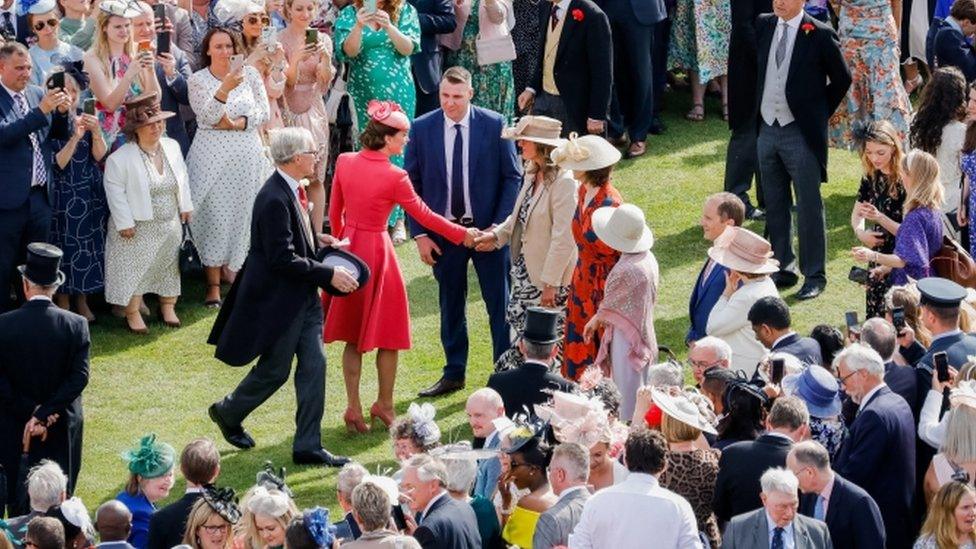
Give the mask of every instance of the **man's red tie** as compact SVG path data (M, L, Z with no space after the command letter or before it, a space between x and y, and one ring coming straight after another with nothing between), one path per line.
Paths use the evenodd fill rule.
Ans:
M299 202L304 212L308 212L308 200L306 191L303 185L299 184L297 189Z

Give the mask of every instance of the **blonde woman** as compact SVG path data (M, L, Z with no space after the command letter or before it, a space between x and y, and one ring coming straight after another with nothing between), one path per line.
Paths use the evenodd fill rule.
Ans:
M926 501L931 501L937 491L949 482L963 478L976 479L976 383L969 381L959 383L958 387L952 390L950 398L951 410L945 423L945 432L940 451L932 459L924 478L923 487ZM934 409L936 404L941 408L941 392L938 399L926 398L927 412Z
M931 276L930 260L940 249L943 238L943 216L940 209L943 201L944 190L939 177L939 163L932 155L917 149L907 154L902 164L902 182L906 191L903 220L897 227L893 253L884 254L862 246L855 247L852 251L854 259L863 262L872 262L878 265L871 270L872 279L888 277L893 285L904 285L911 278L916 280Z
M929 506L929 511L920 532L920 536L914 544L913 549L976 549L976 490L968 483L952 481L941 488Z
M183 539L183 544L193 549L228 549L233 546L234 538L232 534L233 526L239 521L241 514L235 502L232 490L207 488L200 499L194 504L187 519L186 528Z
M285 540L285 533L288 525L293 518L301 514L290 497L282 491L274 489L269 490L263 486L256 486L246 494L243 502L244 512L241 520L236 526L237 533L242 535L243 547L247 549L277 549L283 547Z

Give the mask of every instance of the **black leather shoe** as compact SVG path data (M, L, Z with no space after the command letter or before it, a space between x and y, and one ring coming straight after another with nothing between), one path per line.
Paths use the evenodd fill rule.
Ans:
M424 397L434 397L452 393L464 389L465 385L464 380L450 380L442 377L438 382L424 390L419 392L417 396Z
M825 290L826 283L822 282L816 282L806 281L795 295L796 299L801 300L806 300L815 298L821 294Z
M746 213L746 217L748 220L757 221L765 219L765 215L764 211L758 208L753 208Z
M223 437L228 443L237 448L246 450L255 447L256 443L249 433L244 430L242 426L232 427L226 424L217 411L217 404L215 403L208 408L208 414L210 418L218 427Z
M799 278L796 273L789 271L778 271L778 272L771 274L770 277L778 289L785 289L794 286L798 283Z
M666 132L667 128L660 116L654 116L651 125L648 130L650 134L655 135L660 135Z
M306 465L323 465L329 467L341 467L351 461L349 457L334 455L324 449L320 449L311 451L293 452L293 462L297 464Z

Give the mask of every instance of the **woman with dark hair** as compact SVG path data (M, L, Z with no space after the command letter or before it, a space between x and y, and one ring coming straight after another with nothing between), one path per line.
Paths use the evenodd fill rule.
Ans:
M339 155L332 184L329 214L333 235L350 241L349 251L358 256L369 266L371 276L357 291L345 296L322 296L325 315L324 342L342 341L346 344L343 353L343 369L347 398L347 407L344 418L348 430L362 433L370 430L363 418L359 389L363 354L377 349L378 398L370 408L370 416L380 418L388 427L394 420L393 394L399 351L411 348L410 321L405 284L385 222L394 206L399 204L418 222L456 244L472 245L480 232L454 224L429 209L417 195L405 171L391 163L391 157L401 155L408 140L409 118L395 102L373 101L368 108L370 119L359 136L363 151Z
M943 67L934 71L930 80L923 89L919 105L911 124L910 133L910 146L924 151L936 157L945 194L941 203L941 210L947 213L955 211L960 204L961 186L960 156L965 138L966 126L962 121L965 115L967 96L966 82L962 73L955 67Z
M294 518L288 526L285 536L285 549L334 549L339 547L339 541L335 536L335 529L329 521L329 510L319 507L306 510L299 516Z
M389 432L393 445L394 455L397 461L402 464L414 455L429 452L440 445L441 432L434 419L436 411L432 404L428 403L419 404L415 402L410 404L406 415L397 418L389 428ZM399 480L399 476L394 473L394 479Z
M544 424L529 424L515 427L508 435L509 444L503 451L509 456L510 462L508 473L497 481L503 502L501 513L503 526L502 537L508 544L520 547L531 547L536 525L541 514L548 510L558 499L550 488L547 471L552 455L552 449L543 437L546 428ZM508 483L513 483L518 490L530 490L527 494L519 498L513 507Z
M718 423L717 428L718 435L713 447L721 450L735 442L755 440L764 431L768 400L761 388L744 380L737 380L728 384L723 397L723 410L725 414Z
M821 324L814 327L811 332L810 337L816 341L820 348L822 361L821 365L829 371L833 371L833 359L844 347L844 339L843 335L838 329L826 324Z

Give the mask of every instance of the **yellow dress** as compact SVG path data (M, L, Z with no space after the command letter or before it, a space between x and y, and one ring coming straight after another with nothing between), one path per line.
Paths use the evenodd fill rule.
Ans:
M503 530L502 535L503 539L508 543L524 549L531 548L535 528L540 516L540 513L529 510L520 506L516 505Z

